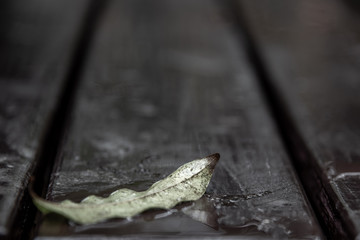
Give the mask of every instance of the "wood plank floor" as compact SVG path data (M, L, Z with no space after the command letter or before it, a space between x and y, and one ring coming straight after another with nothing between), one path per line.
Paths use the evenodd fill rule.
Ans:
M5 0L0 3L0 122L0 239L136 239L141 238L210 239L357 239L360 235L360 151L360 103L358 74L360 67L360 7L355 1L325 0L304 1L186 0L106 0L56 1L31 0L26 2ZM205 194L199 201L182 203L170 210L153 209L127 219L113 219L90 225L78 225L55 214L42 215L33 204L26 188L30 187L44 198L53 201L68 199L79 201L91 194L106 196L118 188L145 190L155 182L165 177L182 164L218 152L221 157Z
M52 236L78 236L157 237L189 238L195 235L199 237L226 237L230 236L264 238L283 237L290 238L321 237L321 231L304 195L265 105L250 66L231 26L222 15L221 8L212 1L155 1L132 0L128 1L111 1L102 21L81 82L73 118L62 153L61 164L56 171L49 191L49 197L56 201L69 198L77 201L89 194L95 194L105 196L115 189L125 187L141 191L188 161L217 152L221 153L221 159L205 196L193 204L182 204L172 212L150 211L131 220L116 219L108 222L90 226L64 225L64 220L45 219L40 228L40 240Z

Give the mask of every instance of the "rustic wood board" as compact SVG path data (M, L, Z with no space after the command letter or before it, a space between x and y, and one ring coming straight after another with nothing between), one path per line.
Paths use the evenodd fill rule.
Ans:
M79 200L89 194L105 196L116 189L126 187L141 191L188 161L217 152L221 153L221 158L205 196L195 203L183 203L170 211L152 210L131 219L116 219L88 226L70 225L63 219L53 216L44 217L37 239L66 239L94 237L99 238L114 237L126 238L149 237L203 238L234 237L265 239L276 237L301 238L321 238L322 234L279 138L270 115L265 107L257 82L241 48L238 37L224 16L221 8L212 1L186 1L164 0L156 1L128 0L110 2L100 25L79 90L73 115L61 156L59 166L54 173L48 196L55 201L66 199Z
M20 207L19 205L28 182L28 178L31 174L48 119L53 111L68 66L69 58L79 22L84 6L84 1L52 1L32 0L30 1L1 1L0 8L0 127L0 237L8 234L12 225L13 218ZM21 228L18 222L16 228Z
M332 236L355 238L360 236L360 213L359 209L360 189L360 83L359 79L360 71L360 16L358 10L350 5L345 5L348 1L326 1L322 0L310 1L274 1L239 1L248 24L248 28L259 49L277 90L281 93L297 129L299 130L299 136L293 138L298 157L304 181L308 181L309 193L317 204L320 213ZM310 171L316 171L321 181L317 182L311 175Z

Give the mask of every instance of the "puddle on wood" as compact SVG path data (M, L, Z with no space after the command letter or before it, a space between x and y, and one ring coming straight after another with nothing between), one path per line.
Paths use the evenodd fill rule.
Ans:
M44 217L41 225L39 231L40 236L98 235L117 236L129 236L133 235L140 236L155 235L164 236L168 235L189 236L207 236L228 235L266 237L273 237L282 238L303 237L303 233L309 227L307 223L299 221L291 221L287 218L266 218L262 215L258 215L247 208L245 202L251 199L258 198L271 194L270 190L269 191L246 195L220 195L206 194L200 199L194 202L187 202L179 204L171 210L154 209L146 211L132 218L120 219L111 219L107 221L95 224L87 225L79 225L71 222L62 217L55 214L50 214ZM84 195L84 192L68 194L75 200ZM114 189L109 189L100 195L107 197Z

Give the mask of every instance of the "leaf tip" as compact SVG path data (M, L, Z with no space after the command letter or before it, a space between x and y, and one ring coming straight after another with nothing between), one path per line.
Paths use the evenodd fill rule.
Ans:
M206 157L208 159L210 163L210 167L213 169L214 169L216 165L220 158L220 154L219 153L216 153L212 154Z

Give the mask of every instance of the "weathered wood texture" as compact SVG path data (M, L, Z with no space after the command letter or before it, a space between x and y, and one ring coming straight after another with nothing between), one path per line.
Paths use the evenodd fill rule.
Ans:
M248 26L261 52L274 84L283 97L300 135L291 137L295 146L304 181L308 181L310 193L317 204L323 219L332 233L353 238L360 237L360 135L360 83L359 79L360 71L360 17L358 9L353 9L343 1L332 0L328 1L321 0L311 1L240 1L243 12L248 22ZM321 181L316 182L311 173L315 171Z
M57 97L60 91L69 60L68 58L73 49L72 48L83 6L84 1L50 1L46 0L16 1L1 1L0 8L0 127L0 237L8 234L14 215L18 210L20 201L27 185L28 178L31 173L47 121L54 108Z
M105 195L118 188L127 187L136 190L145 189L186 162L216 152L222 155L205 197L194 203L182 204L170 211L152 210L131 219L117 219L89 226L68 225L66 221L49 216L45 218L40 228L38 239L54 239L95 236L99 238L107 236L136 237L174 237L183 238L226 237L233 236L259 239L277 237L302 238L321 238L321 232L295 175L292 167L276 132L270 115L266 109L255 78L239 44L239 40L217 6L213 1L192 1L162 0L158 1L129 0L111 2L100 25L80 87L73 115L73 121L68 131L59 166L53 175L53 181L49 188L49 198L56 201L66 199L79 200L89 194Z

